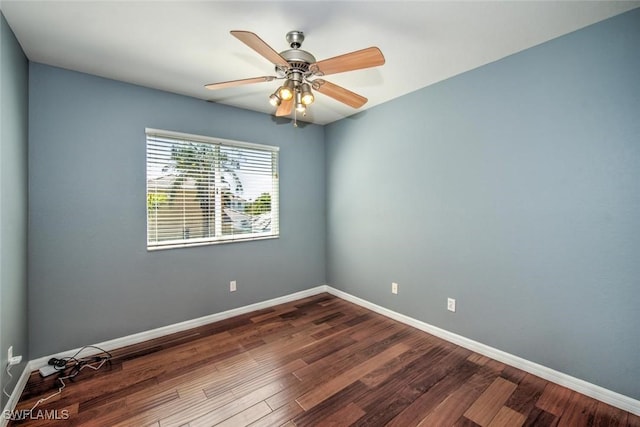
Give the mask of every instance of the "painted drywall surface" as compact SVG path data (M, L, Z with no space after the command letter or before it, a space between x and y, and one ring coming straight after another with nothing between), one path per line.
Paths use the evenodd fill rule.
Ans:
M16 380L24 368L28 359L27 316L27 154L28 132L28 61L3 15L0 12L0 94L0 225L0 366L2 366L2 385L9 393L14 388ZM8 347L13 345L14 355L22 355L25 362L12 368L13 381L5 374ZM3 392L1 402L3 408L7 399Z
M290 123L278 124L269 116L43 65L30 63L30 132L29 136L30 198L29 268L30 340L33 358L179 322L288 294L325 283L324 128L317 126L293 127ZM148 252L146 246L145 127L279 146L280 198L280 239ZM229 280L237 280L238 292L229 293Z
M640 393L640 156L640 10L635 10L403 97L327 127L327 280L332 286L404 314L637 399ZM457 298L457 313L446 311L446 297ZM391 281L399 282L399 295L391 295Z

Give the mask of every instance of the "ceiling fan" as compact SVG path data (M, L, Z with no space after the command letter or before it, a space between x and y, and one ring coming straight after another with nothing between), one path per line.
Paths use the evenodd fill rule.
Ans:
M278 53L254 33L247 31L231 31L230 33L251 48L275 65L276 76L265 76L208 84L204 86L208 89L215 90L249 84L272 81L276 79L281 79L285 81L269 98L270 103L277 108L275 116L285 116L290 115L295 106L294 119L296 113L306 114L308 106L312 104L315 99L312 89L354 108L359 108L367 102L367 98L320 78L322 76L378 66L385 64L385 59L379 48L371 47L319 61L310 53L300 48L304 39L304 33L300 31L291 31L286 34L286 39L291 48Z

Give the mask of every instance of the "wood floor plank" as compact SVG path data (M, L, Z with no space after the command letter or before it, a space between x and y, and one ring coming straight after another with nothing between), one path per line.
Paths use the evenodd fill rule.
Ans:
M484 356L477 353L472 353L468 358L468 360L472 362L481 365L485 365L491 359L485 356Z
M571 396L574 392L568 389L553 383L547 383L543 392L536 403L537 407L558 417L562 416L563 413Z
M381 330L375 331L375 339L360 340L356 343L341 350L331 354L295 372L296 376L302 380L311 377L313 378L333 376L360 363L380 351L388 347L390 340L403 329L399 325L393 324Z
M112 427L151 426L155 427L238 426L284 426L291 427L336 425L405 427L418 425L427 426L491 427L508 426L542 427L577 426L640 427L640 417L602 403L485 356L478 354L328 294L319 294L113 350L110 364L97 371L84 370L58 394L36 407L44 411L69 410L70 420L40 420L9 421L9 427L107 426ZM44 379L35 371L30 376L16 409L30 409L41 399L51 396L59 387L56 375Z
M282 306L278 309L274 309L266 313L262 313L250 318L253 323L259 323L265 320L269 320L275 317L281 316L281 315L289 313L293 313L297 311L296 307L288 306Z
M484 366L484 367L493 371L497 374L499 375L506 380L508 381L510 380L503 376L503 371L506 367L507 366L503 363L496 360L490 359ZM516 382L510 381L516 384L518 383Z
M375 317L372 312L357 306L355 306L354 311L355 316L350 320L346 322L349 326L355 326L358 324Z
M215 368L219 371L228 371L230 370L238 372L243 371L257 367L258 363L248 352L244 352L234 356L229 357L214 364Z
M369 340L373 337L377 337L379 333L383 333L389 329L393 329L397 332L397 323L391 320L386 318L375 317L366 321L352 332L350 336L357 341Z
M315 388L320 383L320 379L316 382L308 381L302 381L289 387L284 389L270 397L265 400L273 410L277 409L293 401L298 405L295 399Z
M305 333L283 336L269 341L264 345L249 351L252 357L259 363L265 363L271 361L276 361L281 362L283 358L286 358L295 351L305 346L310 345L317 341L316 339ZM324 325L322 326L311 329L312 333L327 327Z
M556 427L560 418L535 406L529 413L523 425L525 427Z
M112 401L121 397L125 397L138 391L144 391L158 384L156 378L149 378L149 379L132 384L115 391L113 391L107 394L103 394L87 400L83 400L79 405L79 411L86 411L92 409L92 408L101 406L107 402Z
M501 372L501 377L513 383L520 384L523 379L528 375L531 375L526 372L511 366L505 366L505 369Z
M257 368L249 372L239 375L235 373L223 376L221 375L210 384L203 389L208 398L217 394L235 389L237 391L245 383L250 383L254 381L260 381L261 378L268 375L272 377L286 376L296 369L307 365L299 359L295 360L282 366L277 363L272 363L262 364Z
M285 316L283 315L282 317L287 320L295 327L298 327L310 323L318 325L316 321L325 317L335 313L341 309L334 306L327 306L316 309L312 311L304 312L299 311L296 315Z
M311 364L330 355L346 348L356 343L355 340L347 335L334 337L333 339L327 340L319 340L317 344L313 344L304 349L304 353L299 356L308 364Z
M271 408L272 412L250 424L251 427L266 427L282 425L292 420L304 410L294 401L290 401L288 404L276 409Z
M417 425L426 427L433 426L446 425L462 417L464 413L492 382L492 377L478 373L473 375L434 409L424 416L426 416Z
M517 388L504 405L526 416L532 411L538 400L544 391L546 385L546 381L539 377L529 374L522 376L515 376L511 375L510 377L516 379L521 378Z
M370 388L374 388L376 387L398 372L403 370L422 357L423 357L426 351L433 348L434 344L427 341L417 342L419 343L406 342L411 347L410 350L395 358L388 362L361 378L361 381Z
M197 369L191 370L185 375L177 376L169 380L161 381L155 389L156 392L161 391L176 389L180 396L183 397L194 394L199 394L204 396L204 388L221 379L231 375L235 375L235 373L222 372L209 366L204 366Z
M352 402L339 410L331 414L322 421L322 425L328 427L337 427L350 426L356 422L360 418L366 414L362 409Z
M297 426L310 426L321 425L327 417L341 410L346 406L370 391L361 381L356 381L337 393L315 406L311 409L303 412L294 418L293 421Z
M127 427L139 425L143 425L154 420L159 421L162 427L161 420L174 414L187 413L193 408L197 408L205 402L209 405L216 407L221 406L226 403L232 402L235 398L232 394L217 396L216 400L207 400L202 392L198 395L180 396L180 398L166 403L160 407L155 407L142 411L138 410L136 406L126 407L123 416L112 422L99 424L104 426L108 425L112 427ZM184 425L186 421L178 423L178 425Z
M613 407L602 402L598 402L595 416L594 425L596 427L626 427L628 418L628 413L620 409Z
M176 347L152 354L145 358L137 358L124 361L121 368L124 370L130 371L138 369L145 369L150 364L156 364L167 365L186 360L191 360L195 357L197 357L198 349L198 344L189 344L185 347ZM204 342L200 345L207 345ZM238 345L233 344L233 348Z
M379 364L383 364L409 350L411 348L403 343L399 343L377 354L365 362L360 364L318 387L296 399L299 405L305 410L307 410L356 381L365 375L377 368Z
M527 418L522 414L510 408L503 406L498 412L488 425L488 427L519 427L523 425Z
M180 396L177 390L170 390L164 393L150 394L148 393L144 395L141 394L129 396L125 398L125 405L130 408L135 407L137 411L141 412L161 406L180 398Z
M480 426L474 422L463 416L454 423L453 426L458 427L482 427Z
M262 401L244 410L220 423L216 424L217 427L244 427L272 412L269 406L263 401Z
M221 406L217 406L210 404L210 398L196 405L192 405L184 411L179 413L175 413L159 421L162 427L177 427L187 421L191 427L207 426L211 426L221 422L264 400L283 388L283 383L278 380L264 386L250 393L235 399Z
M502 378L497 378L464 414L465 417L484 427L489 425L489 424L516 389L517 385Z
M393 419L388 422L387 426L400 427L411 425L417 425L425 418L452 393L479 371L479 365L467 361L468 351L453 359L451 357L438 359L437 358L432 368L416 379L409 385L423 393L397 413ZM365 407L365 411L372 407L373 402Z
M592 426L594 420L598 402L595 400L579 393L573 392L563 413L558 422L558 427L583 426Z
M451 353L444 352L444 357L435 349L433 353L428 353L422 358L416 360L405 367L395 375L391 376L371 390L372 391L355 402L367 412L367 422L371 422L375 419L377 423L387 422L403 410L420 396L424 396L426 390L431 390L437 386L437 390L444 391L444 387L451 383L451 380L443 382L449 372L455 371L457 375L471 376L471 372L461 366L471 367L471 364L465 364L468 351L460 348ZM381 414L380 408L393 408ZM434 359L439 361L434 365ZM447 393L442 393L444 398ZM473 369L477 369L474 364ZM433 359L432 354L436 355Z
M640 416L632 414L628 414L627 425L629 427L640 427Z
M330 337L338 334L349 329L349 327L344 324L338 324L317 332L311 335L311 337L317 340ZM331 324L328 321L327 324Z
M276 368L269 371L260 376L254 378L248 381L237 381L236 385L230 390L237 396L241 396L272 382L286 378L289 379L289 383L298 383L299 379L293 375L294 371L306 365L306 363L299 359L297 359L281 367ZM205 389L205 394L207 394L207 389Z
M98 408L94 408L87 411L81 412L75 411L75 414L70 413L69 420L64 421L62 425L68 425L69 421L75 425L100 425L103 419L105 423L101 425L112 425L117 420L123 418L123 410L127 408L124 403L124 399L119 399L121 400L114 401ZM37 424L28 423L29 426L36 426Z

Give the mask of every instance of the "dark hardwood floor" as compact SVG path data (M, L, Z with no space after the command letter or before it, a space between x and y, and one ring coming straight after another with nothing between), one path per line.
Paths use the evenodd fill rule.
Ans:
M91 426L338 426L342 425L395 426L617 426L640 427L639 417L462 348L327 294L322 294L113 351L112 364L97 371L83 370L61 393L36 408L60 416L68 413L68 420L36 420L13 422L9 425L32 426L82 425ZM33 372L16 409L30 409L38 400L56 391L55 375L44 380Z

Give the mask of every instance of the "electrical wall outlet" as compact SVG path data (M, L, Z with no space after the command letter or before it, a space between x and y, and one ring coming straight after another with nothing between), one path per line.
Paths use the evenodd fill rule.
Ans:
M398 284L394 282L392 284L392 293L394 294L398 294Z
M9 366L15 365L19 364L22 360L22 356L13 356L13 346L8 347L8 359L7 359Z
M454 312L456 311L456 300L452 298L448 298L447 301L447 310Z
M230 292L235 292L237 289L237 285L235 280L231 281L230 282Z

